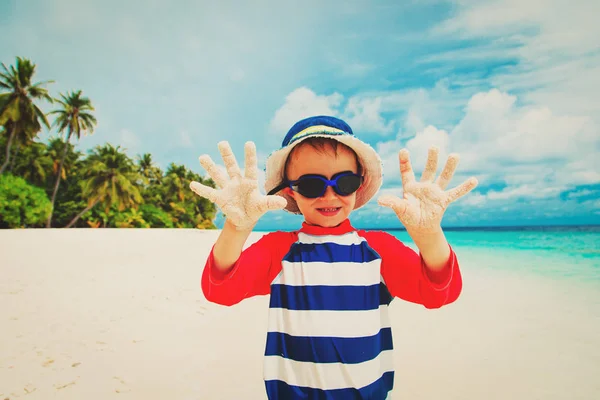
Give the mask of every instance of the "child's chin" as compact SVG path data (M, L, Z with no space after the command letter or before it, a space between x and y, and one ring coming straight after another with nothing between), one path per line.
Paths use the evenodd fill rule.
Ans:
M338 213L338 215L331 217L326 217L320 216L317 218L315 218L315 224L324 227L334 227L340 224L344 219L342 215Z

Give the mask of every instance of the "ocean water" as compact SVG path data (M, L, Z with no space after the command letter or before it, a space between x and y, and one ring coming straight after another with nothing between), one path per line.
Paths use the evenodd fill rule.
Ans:
M444 230L447 240L457 253L459 258L467 260L471 264L476 263L478 268L506 269L514 272L541 275L558 279L566 279L590 282L600 290L600 226L570 226L568 227L537 227L448 229ZM409 236L404 230L388 230L389 233L395 236L409 247L417 249Z

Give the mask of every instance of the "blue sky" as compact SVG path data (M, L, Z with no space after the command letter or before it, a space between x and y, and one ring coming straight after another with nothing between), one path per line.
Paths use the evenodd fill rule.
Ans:
M181 163L204 175L197 156L207 153L220 162L216 142L228 139L241 162L244 142L255 141L262 169L266 156L279 146L286 131L297 120L312 114L330 114L346 119L359 137L377 149L384 163L384 184L380 193L402 193L397 156L401 147L409 148L418 177L430 145L438 145L443 159L451 152L458 152L462 159L451 186L473 175L481 182L475 191L450 206L443 221L443 226L472 226L600 223L600 162L596 159L600 145L600 26L594 20L600 9L597 1L422 1L328 1L278 2L269 0L249 2L167 1L5 0L0 1L0 61L11 65L17 55L29 58L38 65L38 80L52 79L51 94L79 89L94 102L99 123L94 135L83 137L77 146L84 151L104 142L122 145L131 156L149 151L163 169L170 162ZM394 215L373 201L350 216L358 227L401 227ZM265 214L256 229L295 228L301 220L282 211Z

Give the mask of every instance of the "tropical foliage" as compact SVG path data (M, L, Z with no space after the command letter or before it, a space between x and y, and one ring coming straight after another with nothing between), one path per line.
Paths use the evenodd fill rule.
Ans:
M81 140L82 135L93 133L97 122L92 101L79 90L61 94L56 100L44 86L53 81L33 83L37 66L27 59L17 58L14 66L1 65L0 84L0 228L50 227L177 228L213 229L216 210L214 204L193 194L189 189L189 181L195 180L214 187L213 180L203 178L183 165L170 163L164 172L154 162L151 154L141 154L132 159L120 146L108 143L94 147L86 154L77 150L73 142ZM44 125L53 136L45 143L38 139ZM42 103L56 107L45 114L41 108ZM54 117L51 125L48 117Z

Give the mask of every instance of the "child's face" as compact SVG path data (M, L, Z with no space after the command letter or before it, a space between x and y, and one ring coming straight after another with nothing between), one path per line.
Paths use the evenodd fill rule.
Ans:
M326 147L324 151L318 151L308 144L295 149L288 163L287 176L288 180L296 180L303 175L312 174L322 175L328 179L339 172L350 171L357 173L357 165L354 153L343 146L337 146L337 156L332 147ZM308 224L317 225L325 227L333 227L338 225L346 219L354 208L356 197L356 192L346 196L339 195L329 186L323 196L318 198L307 198L288 188L284 189L288 195L294 198L300 211Z

